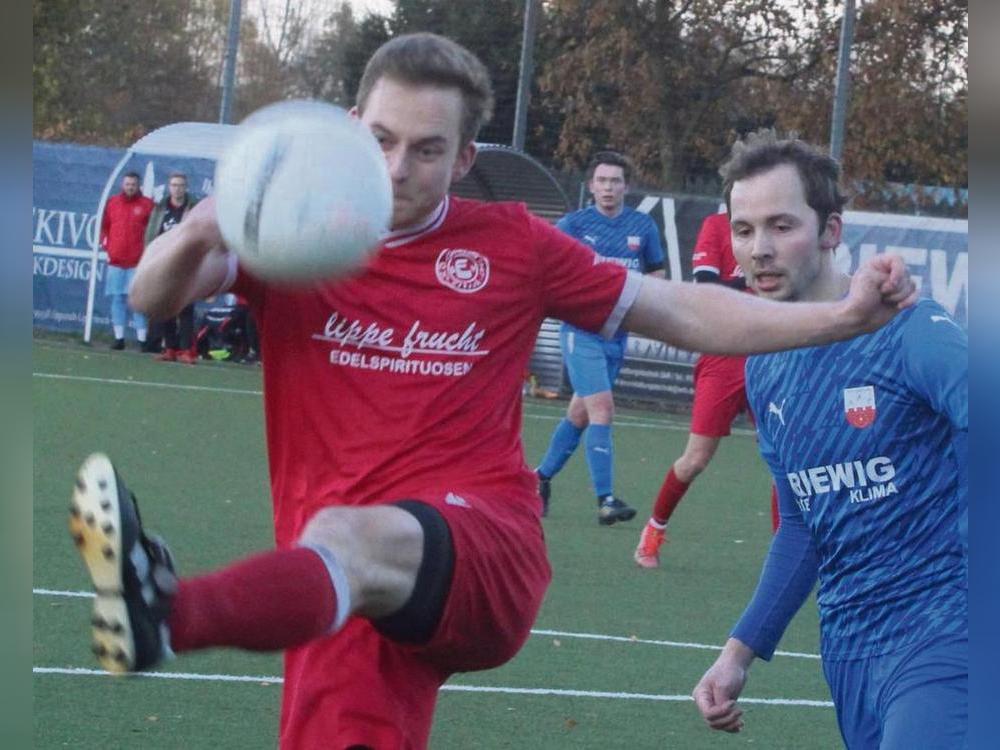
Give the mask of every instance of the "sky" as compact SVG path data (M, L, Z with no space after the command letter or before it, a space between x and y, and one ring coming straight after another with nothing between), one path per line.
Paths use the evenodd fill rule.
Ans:
M388 12L393 6L392 0L349 0L356 15L360 17L371 12ZM243 0L243 13L248 14L259 15L261 7L267 7L272 14L278 14L282 12L285 6L286 0ZM300 6L303 2L322 7L332 9L342 4L344 0L297 0L296 4Z

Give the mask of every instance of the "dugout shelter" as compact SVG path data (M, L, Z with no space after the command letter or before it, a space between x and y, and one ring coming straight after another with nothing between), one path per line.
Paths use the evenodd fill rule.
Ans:
M488 201L523 201L532 212L552 222L570 210L569 200L560 185L540 163L520 150L500 144L477 143L478 155L470 173L451 189L454 195ZM202 163L202 171L211 174L212 166L234 136L236 125L194 122L183 122L164 126L145 135L129 147L109 176L100 197L96 215L100 221L106 204L125 171L142 171L134 166L144 160L163 160L170 163L194 161ZM91 341L101 234L97 231L93 242L84 328L84 341Z

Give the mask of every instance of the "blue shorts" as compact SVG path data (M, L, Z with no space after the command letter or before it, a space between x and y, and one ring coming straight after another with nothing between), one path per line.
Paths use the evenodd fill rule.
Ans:
M823 669L835 703L840 731L848 750L910 750L914 748L936 748L955 750L968 747L968 638L964 634L921 643L887 654L868 658L823 662Z
M611 390L623 363L627 339L626 335L609 341L601 336L563 325L560 331L560 342L564 359L574 391L578 395L584 397Z
M137 268L123 268L109 264L106 266L105 279L105 295L110 296L127 295Z

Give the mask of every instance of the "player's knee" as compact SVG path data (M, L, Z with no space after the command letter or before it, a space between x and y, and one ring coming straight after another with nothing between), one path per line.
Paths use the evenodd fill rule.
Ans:
M317 511L306 524L299 538L299 544L313 546L321 546L341 555L349 554L349 550L344 548L348 546L352 537L351 530L355 522L353 517L357 509L340 507L328 507Z
M708 464L711 458L711 454L698 453L692 454L687 452L675 462L674 469L675 474L679 480L685 483L689 483L704 471Z
M591 424L601 424L608 425L613 422L614 414L614 403L613 398L610 392L592 395L586 399L586 411L588 419Z
M423 529L412 515L393 505L361 508L335 507L321 509L310 519L299 539L300 544L328 549L343 569L351 589L353 611L363 616L379 617L400 607L412 590L423 553Z
M567 419L577 428L582 429L586 427L588 423L588 413L583 401L574 397L567 410Z
M676 462L674 468L675 473L682 482L688 483L705 470L711 461L718 446L719 440L695 434L691 434L687 445L682 455Z

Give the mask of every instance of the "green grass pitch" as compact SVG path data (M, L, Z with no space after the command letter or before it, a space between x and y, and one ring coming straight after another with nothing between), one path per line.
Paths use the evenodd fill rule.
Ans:
M533 635L516 659L496 671L455 675L441 694L431 742L433 748L835 748L841 745L819 661L816 605L810 600L794 621L780 647L789 654L755 665L745 695L746 729L738 736L713 733L704 726L688 696L753 591L770 536L769 481L752 437L742 431L723 442L715 461L689 492L672 521L661 569L640 571L630 557L666 467L684 448L686 421L623 408L614 427L616 490L641 512L633 522L600 528L583 458L576 455L553 483L552 511L544 524L555 575ZM114 459L140 500L146 526L169 539L182 573L200 572L271 544L259 368L221 364L189 366L158 363L134 352L116 353L63 340L37 339L33 349L34 466L33 529L33 685L36 748L275 748L282 672L279 657L220 650L184 656L165 665L157 676L112 677L98 673L89 651L88 579L65 529L73 472L88 452L104 450ZM525 402L524 441L529 462L537 462L565 403L530 400Z

